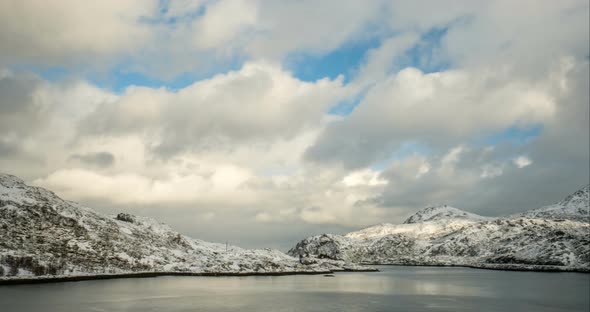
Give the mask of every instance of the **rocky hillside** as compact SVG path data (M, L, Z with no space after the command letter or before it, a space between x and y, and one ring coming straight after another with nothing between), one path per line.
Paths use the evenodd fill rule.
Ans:
M411 216L402 224L381 224L344 235L327 234L306 238L289 251L289 255L323 259L335 259L360 263L383 264L436 265L457 265L501 269L585 271L590 271L590 225L588 221L588 185L554 205L530 211L517 215L500 218L483 217L446 206L429 207Z
M466 212L456 208L445 205L441 205L437 206L430 206L423 209L408 218L403 224L410 224L422 222L439 220L452 219L461 219L469 221L480 221L485 220L490 218L483 217L472 213Z
M272 249L252 250L201 241L179 234L167 226L152 219L123 214L115 216L105 216L78 204L63 200L47 189L26 185L22 180L10 175L0 174L0 279L29 278L49 276L73 276L103 274L118 274L134 272L250 273L321 272L348 269L363 269L354 265L347 266L343 261L306 261L304 266L298 259Z
M588 209L588 205L590 193L590 185L586 185L586 186L557 203L540 208L527 211L516 216L519 216L517 217L551 219L564 219L590 222L590 215Z

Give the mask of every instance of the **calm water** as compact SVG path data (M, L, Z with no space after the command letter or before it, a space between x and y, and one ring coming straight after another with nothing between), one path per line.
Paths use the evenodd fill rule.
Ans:
M590 274L566 273L507 272L457 268L401 267L383 266L378 273L337 273L335 277L313 276L247 277L166 277L135 279L104 280L51 284L12 286L0 286L0 311L35 311L58 312L77 311L293 311L503 311L590 311Z

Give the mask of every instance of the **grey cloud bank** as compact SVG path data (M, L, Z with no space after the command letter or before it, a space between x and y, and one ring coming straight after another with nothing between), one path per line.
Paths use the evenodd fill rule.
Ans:
M0 8L0 104L0 171L18 175L28 182L51 189L64 198L81 202L105 212L125 211L159 219L189 235L215 241L230 241L246 247L275 246L283 250L305 234L340 233L380 222L399 222L427 204L445 203L487 216L498 216L546 205L589 183L589 31L588 1L462 1L442 2L390 1L279 2L222 0L213 2L106 1L88 6L77 1L56 1L42 10L38 1L3 1ZM365 39L379 42L365 53L360 63L348 65L349 79L338 78L304 82L289 70L292 54L323 56ZM235 70L224 70L177 88L134 86L134 80L119 92L98 85L85 75L128 69L164 81L186 71L198 75L234 61L240 63ZM432 45L426 34L445 29L429 55L411 55L412 47ZM511 129L538 129L538 133L520 143L502 136ZM336 104L357 100L358 104L349 116L337 116L327 113ZM71 75L57 80L43 70L51 67L66 68Z

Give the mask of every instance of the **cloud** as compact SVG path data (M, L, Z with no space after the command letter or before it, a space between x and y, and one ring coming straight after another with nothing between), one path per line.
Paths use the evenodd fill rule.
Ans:
M221 1L215 2L208 6L206 12L203 17L196 20L192 26L192 34L196 47L203 49L215 49L231 43L234 40L242 33L248 31L248 28L256 25L258 17L256 2L239 0L235 1Z
M69 80L57 83L50 83L33 74L19 71L14 72L5 70L0 77L0 144L1 148L0 167L18 171L16 173L24 178L37 177L41 174L47 174L56 168L67 164L67 160L71 153L84 153L88 151L78 151L72 148L73 140L76 136L76 128L80 118L95 109L96 104L112 100L112 95L85 82Z
M379 47L367 51L364 64L359 69L351 85L361 90L375 83L387 78L396 68L400 58L402 59L407 50L419 42L419 33L409 32L387 38L382 41Z
M355 110L348 118L332 123L306 153L307 159L315 162L326 163L340 163L347 167L356 168L366 166L383 159L398 148L403 141L412 140L435 146L448 147L449 142L468 139L486 131L501 130L516 124L524 126L545 122L555 116L556 104L551 94L547 92L547 86L551 81L541 84L511 79L510 75L489 69L476 71L456 70L426 74L414 68L406 68L371 88Z
M456 23L455 27L450 28L443 42L447 55L453 62L462 66L477 67L482 65L493 66L499 69L509 64L517 69L512 73L516 76L531 78L539 78L546 74L546 62L568 56L583 58L587 56L588 48L589 32L587 28L589 16L589 4L585 1L555 1L539 3L532 1L520 1L516 3L509 1L480 2L475 6L476 10L469 13L464 22ZM535 10L529 10L531 5L535 5ZM542 27L546 31L539 31Z
M445 152L435 150L426 156L415 156L402 160L395 161L383 172L382 177L388 180L388 186L375 200L388 209L410 212L428 203L446 203L484 215L497 216L535 208L555 202L588 183L588 162L589 156L588 139L588 97L586 85L588 81L588 61L581 61L574 66L567 60L561 68L566 71L558 75L562 83L554 84L550 90L556 104L555 115L546 121L542 134L536 139L523 145L514 145L510 143L500 143L493 147L479 147L475 144L467 146L451 148ZM421 162L429 162L430 170L418 180L414 175ZM451 167L445 167L445 164L453 163ZM559 87L566 84L567 88Z
M486 215L502 215L554 202L588 182L588 3L584 1L534 2L492 1L370 1L182 1L108 1L90 5L72 1L54 1L51 5L30 1L7 1L0 3L0 66L7 68L0 70L0 167L61 195L111 213L122 210L158 218L195 237L259 247L278 244L284 247L309 233L342 232L383 221L398 222L429 203L445 203ZM288 60L299 55L315 57L343 51L372 42L358 65L358 57L346 70L347 78L326 78L313 82L302 81L286 69ZM95 85L97 71L108 76L115 66L116 72L137 73L162 81L191 76L181 88L150 87L140 80L129 81L120 93ZM349 116L329 115L330 108L345 102L356 105ZM511 129L541 129L528 140L511 140ZM53 67L73 73L57 79L52 72Z
M234 145L262 140L293 137L301 131L316 127L322 122L325 110L332 105L342 96L342 80L323 79L314 83L299 81L278 67L267 63L247 63L239 70L197 82L187 87L177 91L139 87L131 87L116 101L102 104L81 123L81 132L92 135L117 135L140 133L152 142L151 148L160 155L169 156L179 152L195 149L205 149L212 145L219 145L214 148L230 148Z
M314 54L326 53L352 40L358 39L373 23L381 5L378 1L370 4L354 1L330 1L319 3L311 1L291 1L280 3L257 1L163 1L149 0L115 1L111 0L90 4L82 4L78 1L66 0L53 1L50 5L36 1L4 1L0 6L0 38L5 47L0 54L0 66L14 64L31 64L45 66L64 66L81 73L96 72L103 73L118 65L125 71L140 72L152 77L171 79L182 73L207 73L217 66L243 58L264 59L281 63L285 56L292 52L309 51ZM332 14L336 5L340 14ZM85 62L89 57L93 59L93 63Z
M115 161L114 157L111 153L107 152L94 152L96 153L79 154L75 154L71 155L69 159L79 161L83 163L91 165L95 165L99 167L108 167L113 165Z
M420 1L321 1L287 1L281 2L218 0L178 1L103 1L89 5L70 0L59 0L47 5L34 1L4 1L0 8L0 38L6 47L0 54L0 65L15 63L61 66L66 65L80 72L97 71L103 73L114 66L119 66L126 71L140 72L152 77L171 79L183 73L209 73L217 67L237 60L262 59L281 62L292 53L324 55L349 43L373 38L382 41L385 48L391 36L415 36L433 29L448 29L434 57L461 66L477 66L484 64L501 67L509 60L518 59L519 73L538 73L539 62L573 53L578 57L583 57L587 50L588 31L585 26L588 19L588 4L584 1L563 1L538 4L526 1L516 4L509 1L459 1L432 3ZM89 54L94 58L92 64L85 62ZM535 4L535 11L523 9ZM545 32L538 32L539 27L548 28ZM534 47L536 53L530 54L529 47ZM428 13L424 13L424 7L431 7Z
M532 164L533 162L528 157L524 156L519 156L513 159L514 166L515 165L519 168L523 168L528 166Z
M460 206L463 202L459 200L465 192L478 187L487 180L498 178L506 172L505 163L496 161L498 155L492 154L488 148L470 148L462 145L453 147L442 153L425 156L416 154L392 161L386 169L380 174L380 178L388 182L380 193L371 200L380 206L384 213L397 221L403 221L403 217L410 215L417 210L417 207L423 207L430 204L448 204L469 210L473 209L472 205Z
M502 166L499 166L491 164L487 164L483 166L482 165L482 169L481 178L494 178L502 175L503 174L503 170Z
M258 30L244 48L247 53L256 58L264 58L280 60L292 52L308 52L312 54L322 54L337 48L347 41L353 41L360 38L371 26L375 26L374 21L379 17L382 2L340 1L331 0L319 2L306 0L304 1L268 2L259 2L259 21L257 25ZM338 14L333 14L337 7Z
M247 179L249 173L245 170L229 166L222 166L213 169L210 174L193 174L182 176L174 174L167 178L159 179L153 179L136 173L123 173L112 175L105 175L82 169L69 169L59 170L42 179L34 180L35 184L55 190L67 198L78 200L84 200L107 199L115 204L139 204L186 203L198 201L212 203L224 198L230 193L235 197L231 200L240 200L238 187Z
M43 120L43 114L45 107L35 100L33 92L37 89L42 82L39 78L31 74L15 74L5 70L0 76L0 130L6 135L10 133L14 135L18 133L29 133L35 130Z
M91 57L113 56L121 53L127 54L150 38L150 32L147 25L141 22L142 17L151 15L157 7L157 2L140 0L122 1L111 0L89 3L83 3L73 0L62 0L49 3L31 0L19 1L8 0L0 2L0 40L3 44L3 48L0 54L0 64L9 62L57 65L73 61L81 62Z
M374 186L378 185L387 184L387 181L379 178L379 172L368 169L365 170L353 172L349 174L342 179L342 183L347 186L351 187L361 185L365 185Z

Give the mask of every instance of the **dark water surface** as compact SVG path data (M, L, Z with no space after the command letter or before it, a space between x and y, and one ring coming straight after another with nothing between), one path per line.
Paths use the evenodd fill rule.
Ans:
M538 311L590 311L590 274L572 273L549 273L496 271L461 268L381 266L381 272L367 273L338 273L333 277L313 275L266 277L168 277L104 280L34 285L0 286L0 311L43 311L47 312L124 311L317 311Z

